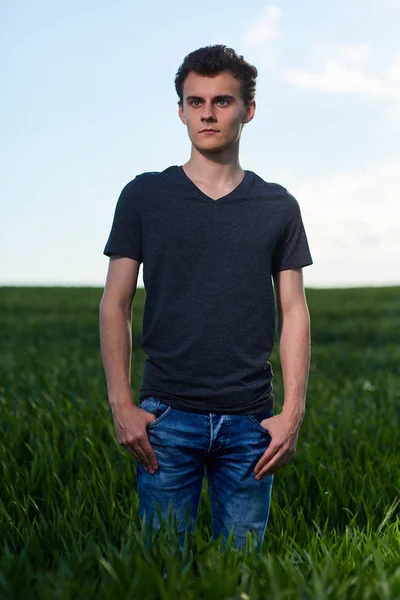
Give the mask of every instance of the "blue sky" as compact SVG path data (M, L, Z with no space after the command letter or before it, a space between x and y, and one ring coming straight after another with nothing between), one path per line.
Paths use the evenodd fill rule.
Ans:
M198 47L225 42L258 68L255 117L243 130L239 154L242 167L285 186L299 201L314 264L304 268L305 286L318 287L400 284L400 37L400 1L338 0L330 3L285 1L266 3L255 0L249 5L239 1L190 3L114 1L58 2L21 0L0 3L2 89L0 104L2 122L0 191L2 214L0 229L4 255L0 268L0 285L104 285L109 259L103 254L119 192L136 174L186 162L190 155L190 139L178 116L174 76L185 55Z

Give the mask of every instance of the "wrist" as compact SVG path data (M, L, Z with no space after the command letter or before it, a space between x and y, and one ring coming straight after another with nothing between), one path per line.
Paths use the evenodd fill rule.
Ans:
M305 411L305 406L303 402L294 404L292 403L288 404L288 402L284 403L282 408L281 413L291 421L294 422L299 422L301 423L304 417Z
M112 410L117 410L121 408L134 406L133 402L132 401L131 394L128 395L130 396L118 396L110 397L109 399L109 403Z

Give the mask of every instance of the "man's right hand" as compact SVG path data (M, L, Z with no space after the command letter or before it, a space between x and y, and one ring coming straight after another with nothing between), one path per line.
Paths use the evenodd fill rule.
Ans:
M158 463L152 447L149 441L146 427L148 423L152 422L156 419L155 415L136 406L131 403L117 406L119 407L112 406L113 419L116 433L119 444L125 447L146 469L152 473L158 468Z

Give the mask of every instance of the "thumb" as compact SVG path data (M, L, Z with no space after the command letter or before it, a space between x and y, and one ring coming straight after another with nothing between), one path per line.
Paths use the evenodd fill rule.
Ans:
M152 421L156 420L156 416L154 414L147 411L144 411L148 413L148 416L147 423L151 423Z

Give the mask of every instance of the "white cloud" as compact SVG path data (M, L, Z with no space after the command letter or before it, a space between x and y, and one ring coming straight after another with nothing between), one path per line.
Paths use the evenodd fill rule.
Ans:
M270 6L265 8L261 16L256 18L249 23L242 34L242 43L249 46L257 46L265 42L277 39L281 34L279 27L279 22L283 13L280 8L276 6Z
M365 44L362 45L356 45L358 46L350 45L346 45L341 48L340 52L343 57L352 61L357 62L370 58L373 55L369 46Z
M395 10L400 9L400 0L385 0L385 2L386 6L390 9L394 9Z
M322 72L316 73L307 70L295 69L287 69L282 71L282 79L299 87L315 89L322 91L332 91L336 93L346 94L357 93L368 93L377 97L387 96L389 91L387 83L378 77L368 77L361 69L349 69L341 63L332 59L327 59L324 64Z
M400 129L400 53L393 58L393 62L384 70L380 76L372 76L365 73L362 69L349 67L343 62L330 58L325 60L321 72L315 72L305 69L286 69L281 72L282 79L298 87L339 94L368 94L374 97L387 100L384 110L394 126ZM342 47L341 52L348 60L361 60L367 58L372 54L368 46L348 46Z
M395 85L400 86L400 54L396 59L393 65L387 69L386 74L387 79L392 83Z
M338 261L357 260L366 261L370 260L397 261L400 254L400 206L398 200L398 191L400 187L400 156L379 164L366 165L363 171L358 173L344 172L325 177L300 181L289 190L299 201L312 253L317 255L319 260L334 259Z
M276 60L276 54L271 48L272 42L281 36L281 31L279 25L282 15L282 10L276 6L267 6L261 15L244 25L244 30L241 36L241 44L247 47L246 52L246 60L264 68L269 68L273 67Z

